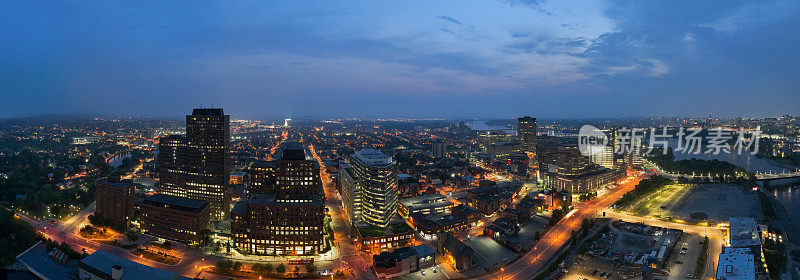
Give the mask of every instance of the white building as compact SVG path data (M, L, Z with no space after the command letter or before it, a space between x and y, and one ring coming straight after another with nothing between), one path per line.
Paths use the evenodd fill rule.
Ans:
M716 279L719 280L755 280L755 267L754 256L750 248L743 248L725 247L719 257Z

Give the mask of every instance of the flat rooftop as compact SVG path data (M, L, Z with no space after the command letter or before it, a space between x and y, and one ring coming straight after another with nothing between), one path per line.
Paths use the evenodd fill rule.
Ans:
M363 149L365 150L356 151L353 155L353 157L365 165L379 167L387 167L393 163L392 157L387 155L380 151L373 149Z
M309 159L309 158L305 151L305 147L299 142L289 142L284 145L281 151L280 160L305 160Z
M415 209L426 208L439 207L444 206L453 205L453 203L446 199L446 196L436 193L438 194L431 194L402 199L398 201L400 204L409 209Z
M97 270L110 276L112 271L113 266L122 267L123 272L120 280L140 280L144 279L153 280L187 280L192 278L185 277L172 272L140 264L123 258L103 250L99 250L80 261L82 266L88 266Z
M220 116L224 115L224 113L222 108L196 108L194 109L193 110L192 115L205 115L216 116Z
M187 211L199 212L203 210L203 208L207 207L208 203L203 200L193 199L181 197L162 194L155 194L145 198L144 203L152 205L156 205L162 207L167 205L171 206L176 207L180 210Z
M719 259L716 279L725 280L755 280L755 257L749 248L738 248L728 247L723 249L723 253L720 254Z
M753 217L731 217L729 220L730 225L729 236L731 247L744 247L757 246L762 244L758 225Z
M53 280L69 280L71 279L70 275L77 274L78 260L69 260L66 265L58 263L50 257L45 243L39 242L18 256L17 259L24 264L33 273L38 277Z

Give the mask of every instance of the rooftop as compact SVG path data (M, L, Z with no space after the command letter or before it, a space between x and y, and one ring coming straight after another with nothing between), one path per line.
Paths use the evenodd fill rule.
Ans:
M28 267L37 277L54 280L69 280L71 274L76 274L78 261L74 260L70 260L66 265L61 264L52 259L49 255L46 244L41 241L18 256L17 259Z
M280 157L281 160L307 160L308 157L305 151L305 147L299 142L290 142L286 143L282 149L282 153Z
M366 165L380 167L385 167L391 165L393 162L393 158L385 154L380 151L373 149L364 149L354 153L353 157L362 163Z
M427 208L444 206L453 205L453 203L447 200L445 196L437 193L431 194L401 199L399 202L400 204L409 209Z
M82 265L86 265L108 275L112 275L112 267L115 266L121 267L123 272L121 280L138 280L142 279L155 280L174 280L192 279L187 277L181 276L173 272L167 271L144 265L128 260L103 250L99 250L80 261Z
M196 108L194 109L193 110L192 115L205 115L216 116L220 116L224 115L224 113L222 108Z
M729 236L731 247L742 247L757 246L762 244L761 241L758 225L753 217L731 217L729 220L730 225Z
M175 206L179 208L180 210L197 212L202 211L203 208L207 207L208 203L203 200L193 199L181 197L162 194L156 194L146 197L144 203L154 205L165 206L163 205Z
M725 280L755 280L755 259L753 254L749 248L739 248L727 247L723 249L723 253L719 257L718 268L717 270L716 279Z

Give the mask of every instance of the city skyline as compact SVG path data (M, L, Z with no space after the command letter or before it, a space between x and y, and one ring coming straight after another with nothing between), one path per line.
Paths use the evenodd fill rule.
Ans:
M144 4L137 6L103 3L76 5L60 3L3 3L0 22L12 27L0 31L0 38L9 43L0 46L0 72L6 73L0 85L2 118L50 114L75 114L93 116L147 116L176 118L193 107L216 105L241 118L434 117L511 118L522 115L551 118L682 116L759 117L795 114L800 98L796 93L799 57L791 51L800 46L797 38L800 4L790 1L644 4L609 1L558 3L550 1L494 1L419 5L413 2L376 6L359 2L307 4L288 3L252 3L247 6L206 4L188 7L171 3Z

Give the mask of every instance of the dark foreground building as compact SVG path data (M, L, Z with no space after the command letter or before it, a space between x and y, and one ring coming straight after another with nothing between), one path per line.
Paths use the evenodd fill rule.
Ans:
M269 255L313 255L324 249L324 194L320 177L319 165L306 152L304 146L299 143L286 143L274 161L260 161L252 163L248 170L246 181L250 190L248 199L240 202L233 208L231 218L231 232L235 247L243 253Z
M246 203L238 203L234 208L231 215L231 232L236 246L241 251L252 254L271 255L306 255L315 254L322 249L323 231L322 224L324 209L322 198L318 195L287 195L265 194L253 194Z
M148 197L142 202L140 208L142 213L141 222L141 227L144 232L167 239L193 244L202 242L202 231L208 228L210 217L210 208L208 202L201 200L172 196L161 194L157 194Z
M222 109L194 109L192 114L186 116L186 136L174 135L161 138L159 144L158 162L160 179L158 189L159 193L188 198L203 200L209 202L213 218L222 220L227 216L230 207L231 195L229 185L230 161L228 157L230 139L229 120L229 115L225 115Z
M130 180L107 179L109 180L98 180L96 186L96 208L95 215L104 219L117 228L126 228L130 219L134 216L134 202L135 184Z

